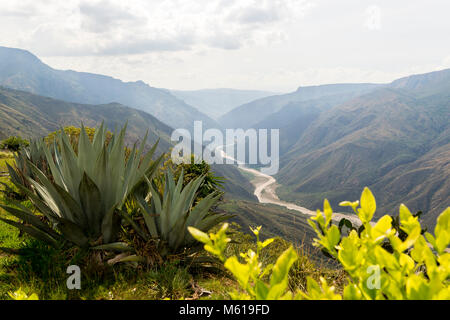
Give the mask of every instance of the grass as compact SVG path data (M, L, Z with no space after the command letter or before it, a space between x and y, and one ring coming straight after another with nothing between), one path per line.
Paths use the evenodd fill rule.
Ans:
M117 265L113 267L96 266L91 262L82 261L88 258L82 255L71 257L65 252L59 251L32 240L25 240L24 245L19 245L24 251L24 256L4 256L0 258L0 300L8 298L8 292L14 291L21 287L27 294L37 293L40 299L61 300L71 299L80 300L96 300L125 299L130 300L193 299L204 298L227 299L225 286L220 286L221 278L213 274L194 274L185 266L174 263L168 263L149 270L137 269L124 265ZM69 275L66 272L67 266L73 264L81 266L81 290L69 290L66 286L66 282ZM18 242L24 240L16 236ZM208 292L206 296L202 296L202 292Z
M0 182L5 182L5 177L2 177L2 173L6 173L7 171L7 164L12 165L13 165L14 161L14 158L13 153L12 153L8 151L1 151L0 149ZM1 185L0 187L1 189Z
M224 271L210 271L201 267L190 267L175 261L151 269L135 268L125 265L117 265L110 267L99 266L92 262L90 257L80 252L69 251L60 251L24 236L19 236L17 231L0 222L0 241L2 246L9 246L23 249L23 256L14 256L6 255L0 256L0 299L8 299L8 292L14 291L21 287L27 294L37 293L40 299L55 299L60 300L71 299L94 300L121 300L202 299L225 300L231 299L227 292L238 289L237 283ZM307 276L311 276L318 280L321 275L341 290L345 281L345 274L339 270L334 270L314 263L303 249L299 248L299 259L290 272L290 286L292 290L299 288L304 290ZM225 252L228 257L255 247L254 239L250 235L240 232L238 225L234 224L230 234L233 241ZM291 244L278 237L275 242L262 251L261 258L263 265L273 264L281 253ZM66 270L70 264L80 265L82 277L81 282L82 290L69 290L66 286L67 275Z

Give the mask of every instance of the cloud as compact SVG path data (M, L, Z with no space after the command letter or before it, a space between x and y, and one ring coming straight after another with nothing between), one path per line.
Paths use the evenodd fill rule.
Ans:
M300 17L308 6L309 0L193 0L188 1L176 0L160 0L156 1L140 0L125 2L118 0L67 0L63 1L47 0L34 7L36 1L28 1L26 7L11 0L2 12L16 15L15 26L23 31L16 42L27 48L33 48L37 54L49 56L110 55L123 55L211 48L233 50L257 44L267 44L273 41L287 38L283 31L284 23Z
M236 21L242 24L260 24L269 23L280 20L281 16L277 10L272 10L269 8L248 7L243 9L236 9L229 14L228 20L232 21Z
M82 19L81 28L87 31L97 33L103 33L121 25L123 22L127 22L137 24L145 23L145 20L127 11L126 8L111 3L105 0L96 3L91 1L79 3L79 9Z
M0 15L1 17L24 18L36 15L38 14L39 10L33 1L25 0L26 1L17 2L19 1L2 3L1 6Z
M367 8L365 13L366 15L366 20L364 25L367 29L372 30L381 30L382 27L381 22L381 9L379 6L373 5Z
M180 36L179 38L173 39L167 39L133 38L123 39L106 43L103 47L98 48L96 52L97 55L122 55L126 54L131 55L151 52L154 51L176 51L189 50L192 43L193 43L189 36L185 37Z

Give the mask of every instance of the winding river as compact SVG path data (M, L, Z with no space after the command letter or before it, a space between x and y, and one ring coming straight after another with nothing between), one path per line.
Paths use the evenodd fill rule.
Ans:
M252 174L255 178L251 180L251 182L255 188L254 193L260 203L265 204L274 204L308 215L315 216L316 212L296 204L280 200L276 193L277 183L276 179L269 175L262 173L258 170L246 167L244 163L240 163L230 156L225 153L224 148L226 146L221 146L215 149L220 151L222 158L232 160L237 163L238 167L242 170ZM353 214L333 213L333 220L338 221L343 218L350 220L355 225L360 225L361 223L357 216Z

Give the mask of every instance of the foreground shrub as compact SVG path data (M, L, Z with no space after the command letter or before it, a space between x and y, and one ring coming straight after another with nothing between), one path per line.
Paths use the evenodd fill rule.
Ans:
M96 131L91 143L83 126L78 143L78 155L65 132L58 132L52 147L48 146L43 142L40 146L44 151L51 177L49 177L30 161L26 161L34 175L26 178L32 187L33 192L25 186L19 174L12 167L8 166L11 180L21 191L25 193L50 223L48 223L30 210L18 204L14 207L1 205L1 207L24 222L25 224L2 218L0 219L40 240L44 241L54 246L58 246L65 242L80 247L89 247L101 244L110 243L116 240L120 227L120 219L117 212L131 193L136 185L143 180L145 176L151 177L159 164L161 157L155 162L151 161L156 145L144 156L143 153L146 137L138 150L135 145L130 155L126 157L124 141L126 126L118 133L114 134L109 143L107 143L107 130L103 125Z
M20 150L20 149L29 145L29 141L20 137L16 136L12 136L0 142L0 149L6 149L14 152Z
M185 186L183 186L184 176L182 171L176 183L170 168L165 175L165 184L162 192L157 189L153 182L147 179L147 184L146 188L137 188L133 195L139 209L139 214L142 216L145 223L145 230L143 230L128 217L129 221L132 222L134 227L140 236L146 241L157 240L159 253L163 256L182 252L186 249L191 249L196 246L196 242L189 233L187 227L192 226L204 231L207 231L225 220L228 216L215 213L209 210L217 203L222 194L216 191L207 195L196 203L194 201L198 195L199 189L206 177L203 175L192 180Z
M324 203L324 212L318 210L317 215L309 220L318 237L315 241L315 245L326 250L330 255L337 259L348 274L348 283L345 287L342 295L335 293L335 288L328 285L324 278L320 278L320 284L312 278L308 278L306 291L290 292L287 285L289 270L298 257L294 249L290 247L278 259L275 265L262 268L259 259L259 250L270 243L270 239L263 242L258 241L258 251L251 250L240 255L246 260L242 264L235 255L225 260L223 253L230 239L226 235L227 224L216 234L207 234L193 228L188 229L196 239L205 244L204 248L222 260L225 266L238 281L242 289L240 293L230 293L234 299L387 299L399 300L404 299L450 299L450 254L446 250L450 243L450 208L446 209L438 218L434 236L428 233L423 236L418 218L412 215L406 206L400 205L400 230L392 228L392 217L384 216L373 226L371 222L376 209L375 199L369 189L365 188L359 201L340 203L344 206L351 206L365 227L359 236L357 230L352 230L348 236L342 237L338 226L332 224L332 209L326 199ZM270 283L262 281L263 276L271 272ZM387 241L392 248L392 254L382 247ZM403 232L408 236L403 240L399 238L399 231ZM259 228L253 231L258 236Z

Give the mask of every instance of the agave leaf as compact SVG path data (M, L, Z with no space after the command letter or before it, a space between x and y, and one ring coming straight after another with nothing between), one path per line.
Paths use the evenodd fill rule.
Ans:
M197 224L197 228L200 230L205 230L205 231L209 230L216 225L217 225L233 217L235 215L219 214L211 214L213 215L209 215Z
M74 222L75 218L72 212L64 200L61 196L56 184L53 184L45 175L42 171L37 168L34 164L29 161L30 166L40 183L32 179L29 179L30 183L36 188L38 192L51 209L55 212L60 216L69 219Z
M83 178L80 184L79 189L80 201L83 213L84 218L86 222L84 225L89 228L91 233L96 237L100 235L101 231L101 225L103 217L102 202L100 191L93 181L89 177L85 172Z
M40 230L33 226L25 225L22 224L8 219L2 218L0 216L0 220L10 225L15 227L20 230L28 234L33 237L49 244L55 247L59 246L58 245L58 241L54 238L48 234Z
M112 243L96 246L91 248L91 249L96 250L108 250L122 252L128 251L132 252L135 250L134 249L124 242L114 242L116 243Z
M15 185L20 184L21 184L21 180L20 178L14 169L10 166L8 162L6 162L6 164L9 174L11 180Z
M183 217L178 219L173 227L168 234L172 235L167 239L169 246L172 250L177 251L180 246L184 243L185 243L186 235L188 234L187 230L187 226L186 224L188 215L187 213L182 216Z
M56 216L60 217L64 217L64 212L61 212L64 210L60 210L60 207L62 207L62 204L56 203L55 198L50 195L48 190L32 179L30 182L34 187L36 189L37 193L43 200L43 201L48 208L53 212L54 212Z
M182 169L180 175L175 189L173 193L176 195L180 194L183 186L184 178L184 169Z
M114 216L116 209L114 205L105 215L102 221L101 230L102 230L103 238L103 242L108 243L114 241L116 236L114 233L115 228L114 227Z
M197 204L190 213L188 219L188 226L192 226L197 228L199 229L197 226L200 222L202 220L207 216L211 207L217 203L220 198L222 194L220 193L211 193ZM206 230L200 229L200 230L204 231L208 231Z
M100 126L95 132L92 145L93 146L93 150L100 150L103 145L104 145L106 136L106 131L104 125L104 123L103 120Z
M43 147L46 158L46 159L55 182L60 185L67 189L67 187L64 182L61 172L59 169L59 166L56 165L52 155L48 147L44 144ZM56 143L54 140L53 146L55 155L55 159L57 162L60 160L59 155L59 151L58 153Z
M76 224L66 219L62 218L60 218L58 223L57 226L65 238L78 246L83 248L88 247L89 243L89 239L86 236L81 228Z
M94 150L85 129L84 125L82 123L81 127L79 139L78 144L78 158L77 156L78 167L87 169L87 170L91 169L92 171L92 163L94 163L94 161L93 157L95 154Z
M59 216L48 207L38 196L22 185L18 183L17 187L29 197L32 202L42 214L44 214L47 218L53 222L57 221L56 220Z
M143 263L147 260L143 257L135 255L125 255L125 254L121 256L118 256L115 258L108 261L108 264L113 264L127 262Z
M64 189L55 183L54 186L65 205L64 207L68 211L63 216L71 217L71 221L78 224L83 227L87 227L88 222L86 216L78 202Z
M182 219L183 217L191 207L195 198L196 191L197 191L200 185L204 179L204 175L198 178L189 182L180 194L178 194L172 191L171 192L173 199L174 207L171 213L170 220L171 218L171 223L170 227L173 228L175 224L178 219Z
M27 210L22 209L18 209L11 207L3 205L0 205L1 209L2 208L14 216L22 220L27 224L29 224L42 231L48 234L52 237L56 239L57 239L59 235L53 230L50 228L44 223L36 216L29 211Z
M77 161L77 157L64 130L62 130L62 134L63 139L60 143L61 155L61 171L65 177L64 182L68 190L67 191L73 195L76 199L78 196L78 187L82 177Z
M156 238L158 237L158 233L156 225L155 217L156 213L152 213L152 211L148 204L145 200L141 195L137 194L136 196L135 194L135 199L138 205L141 210L145 222L148 229L150 233L151 237Z

